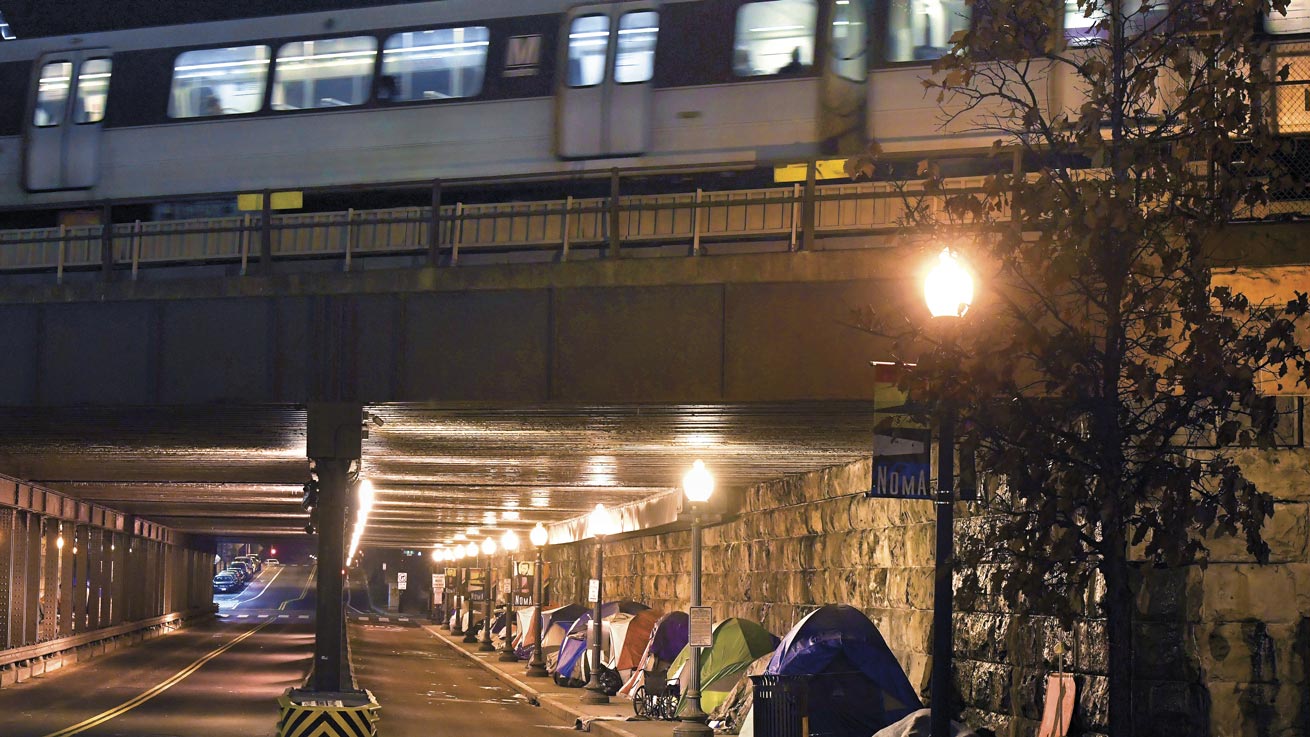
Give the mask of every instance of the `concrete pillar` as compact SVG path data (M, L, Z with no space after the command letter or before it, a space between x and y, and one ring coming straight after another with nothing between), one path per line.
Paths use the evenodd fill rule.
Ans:
M73 551L73 611L74 631L78 633L86 632L89 628L88 613L89 583L88 585L89 567L88 545L89 539L87 526L75 525L72 543Z

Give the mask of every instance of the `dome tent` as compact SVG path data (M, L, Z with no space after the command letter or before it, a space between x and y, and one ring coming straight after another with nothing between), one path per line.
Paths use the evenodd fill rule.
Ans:
M826 605L808 614L795 625L775 651L765 673L772 675L810 677L809 692L810 734L814 735L855 736L865 737L901 719L922 707L913 687L875 625L857 608L847 605Z
M683 611L673 611L662 616L655 624L635 669L625 683L618 695L629 697L644 683L645 671L666 671L671 663L686 646L688 641L688 614Z
M745 618L729 618L715 625L712 638L712 647L702 649L700 674L701 686L701 707L708 713L725 700L727 695L741 678L752 661L774 649L779 639L758 623ZM684 666L690 657L690 647L685 647L669 669L670 676L677 676L684 699L690 685L690 670ZM678 709L682 709L681 700Z

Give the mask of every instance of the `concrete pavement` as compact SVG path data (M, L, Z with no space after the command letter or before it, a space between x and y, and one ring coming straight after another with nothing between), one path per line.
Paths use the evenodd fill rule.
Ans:
M467 644L435 625L426 624L421 627L429 635L477 665L519 693L538 704L547 711L576 725L580 724L586 731L616 737L671 737L676 721L627 721L634 717L631 699L612 697L609 705L587 705L580 702L584 689L560 687L550 678L528 678L524 673L527 665L524 661L505 663L498 660L499 652L486 653L477 651L477 644Z

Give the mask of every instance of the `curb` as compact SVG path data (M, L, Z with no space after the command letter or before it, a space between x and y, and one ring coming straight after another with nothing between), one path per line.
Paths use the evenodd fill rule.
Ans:
M477 664L513 689L535 701L540 707L557 716L577 722L585 718L584 714L571 708L565 701L554 695L543 694L525 681L505 672L472 653L458 646L433 625L422 624L421 628L460 654ZM641 737L619 726L622 722L611 720L597 720L590 723L589 732L608 734L614 737Z

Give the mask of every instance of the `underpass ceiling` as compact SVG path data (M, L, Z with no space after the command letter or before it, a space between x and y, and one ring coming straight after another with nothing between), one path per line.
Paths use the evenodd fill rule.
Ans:
M538 521L552 523L584 514L599 501L614 506L674 490L694 458L706 460L723 488L741 488L770 479L852 461L868 454L871 405L863 401L752 404L496 407L370 406L383 422L364 442L362 475L373 481L378 493L363 545L423 547L443 543L475 526L484 534L510 528L525 531ZM305 410L293 407L219 405L175 408L0 410L5 436L0 451L0 471L194 534L279 535L300 533L308 517L300 507L301 485L309 478L305 450Z

